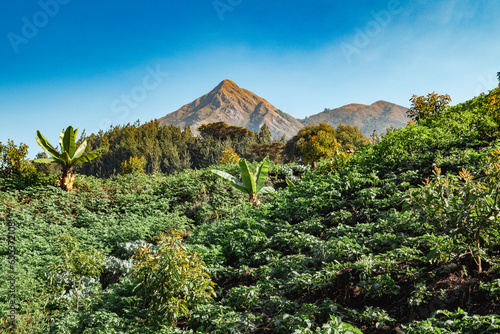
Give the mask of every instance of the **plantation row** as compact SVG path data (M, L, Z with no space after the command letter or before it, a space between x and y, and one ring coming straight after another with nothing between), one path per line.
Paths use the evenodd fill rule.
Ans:
M318 162L317 169L295 164L283 165L270 164L266 185L277 191L259 195L260 204L248 201L248 195L215 176L214 170L225 172L246 184L242 164L226 164L166 175L131 173L107 179L78 175L70 193L53 186L57 176L39 177L26 187L4 177L0 194L0 264L0 329L9 333L9 289L7 223L16 224L17 333L442 333L494 333L500 331L499 303L500 297L500 196L500 88L459 105L417 117L405 128L386 133L378 143L361 146L353 155L335 149ZM249 170L262 170L264 163L249 163ZM314 140L305 144L314 147Z

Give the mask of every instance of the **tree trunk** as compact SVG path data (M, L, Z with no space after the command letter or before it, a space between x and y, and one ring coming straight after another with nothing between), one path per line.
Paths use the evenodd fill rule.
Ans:
M72 175L72 171L71 167L69 167L63 166L63 170L61 175L59 179L56 184L56 186L58 186L65 191L72 191L73 187L73 183L76 175Z
M249 198L249 201L255 206L259 206L257 205L261 204L261 201L257 199L257 194L251 194Z

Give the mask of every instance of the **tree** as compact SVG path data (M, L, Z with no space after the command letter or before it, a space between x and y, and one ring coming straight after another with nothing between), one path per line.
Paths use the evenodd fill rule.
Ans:
M238 164L239 160L239 157L237 153L231 148L227 148L222 151L222 155L219 161L219 164Z
M239 162L240 171L241 171L242 182L233 176L226 172L218 170L212 170L212 173L229 182L237 189L249 195L249 201L255 206L259 205L260 201L257 199L257 195L270 193L275 191L272 187L264 187L265 182L268 174L269 166L269 159L267 156L257 167L255 173L251 172L247 163L246 159L240 159Z
M322 123L318 125L311 125L303 127L296 136L298 146L301 150L304 158L304 162L312 164L323 158L333 157L335 150L340 150L341 147L335 137L335 130L329 125L325 123Z
M429 94L426 96L418 96L414 94L410 100L412 104L410 108L406 112L408 116L414 121L418 123L419 121L428 117L432 115L435 115L443 112L451 101L450 95L439 95L434 92Z
M251 137L255 134L248 129L236 126L231 126L223 122L215 122L201 125L198 130L203 138L210 137L221 140L225 140L230 139L239 141L247 137Z
M260 159L264 159L267 156L269 156L270 160L277 164L282 164L284 156L285 150L285 143L281 142L276 142L276 141L270 144L264 144L252 143L252 153L256 154Z
M488 113L492 116L494 121L499 125L500 125L500 83L499 86L491 91L488 95L487 109ZM495 129L494 136L497 136L499 127L497 126Z
M24 177L29 176L36 173L36 168L32 165L27 157L28 151L28 146L22 143L18 146L14 144L13 140L8 140L7 145L5 145L0 142L0 177L6 177L19 176Z
M76 138L78 134L78 129L73 130L73 126L69 126L66 130L63 129L59 138L59 142L61 149L60 154L45 137L37 129L37 136L36 140L43 150L53 158L33 160L36 163L59 163L62 167L62 172L57 184L59 186L66 191L72 191L74 179L76 175L72 175L72 167L76 164L91 161L100 155L106 148L106 145L85 154L85 150L87 146L87 141L85 140L77 149L76 144Z
M345 125L341 123L336 129L334 133L335 138L341 145L341 149L344 151L352 150L353 151L362 146L366 145L370 140L364 136L362 130L361 132L357 126Z
M271 144L271 133L269 128L265 122L264 122L257 135L257 143L260 144Z

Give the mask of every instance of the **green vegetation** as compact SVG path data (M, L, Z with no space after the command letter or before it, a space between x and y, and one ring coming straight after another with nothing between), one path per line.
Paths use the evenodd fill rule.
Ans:
M239 157L237 153L231 148L227 148L222 151L222 155L219 161L220 164L238 164L239 160Z
M8 140L7 144L5 145L0 142L0 190L5 187L10 188L22 188L35 183L40 182L40 176L35 167L29 160L27 157L28 151L28 146L22 143L17 147L12 140Z
M162 232L154 250L149 246L141 246L133 256L136 267L131 275L137 278L144 301L150 311L153 318L160 323L165 322L169 325L175 325L178 318L189 314L189 307L199 304L212 299L214 282L212 283L209 276L205 271L205 264L196 253L190 253L182 243L181 233L173 231L168 235Z
M429 94L426 96L421 96L413 95L410 101L412 103L411 108L407 110L407 114L413 121L417 122L432 115L435 115L444 112L446 108L451 101L451 97L448 95L439 95L434 92Z
M62 167L62 172L57 184L65 191L72 191L74 180L76 175L72 175L72 168L75 164L80 163L88 162L96 158L107 148L103 146L89 152L85 153L87 143L86 139L77 149L76 144L76 139L78 136L78 129L73 130L73 126L69 126L67 129L62 131L59 138L59 144L62 152L58 152L48 140L38 131L36 140L46 153L53 157L49 159L38 159L33 162L40 163L59 163Z
M25 178L15 168L1 176L0 203L0 329L9 333L9 303L7 223L16 223L16 279L18 310L16 333L397 333L491 333L499 331L500 268L499 253L500 124L497 117L498 89L432 115L381 136L380 143L359 145L349 159L328 169L320 162L316 170L300 164L275 165L269 161L217 165L220 157L204 148L209 141L222 150L233 140L197 139L175 127L158 128L155 122L140 126L126 126L113 132L90 136L95 145L109 143L110 151L85 165L105 168L106 156L123 162L133 155L146 156L146 172L103 178L83 176L76 179L72 193L53 187L39 172L32 182L11 181ZM131 138L149 138L151 147L177 147L181 152L194 152L213 166L163 174L153 168L157 158ZM265 181L277 191L261 197L258 207L247 201L247 185L255 194ZM238 189L215 178L213 168L234 181L244 180ZM174 136L164 142L152 140L167 134ZM288 153L298 143L287 143ZM18 161L25 161L21 149Z
M218 170L212 170L213 173L219 177L229 182L237 189L249 196L249 201L256 207L260 202L257 197L258 194L267 194L274 192L274 188L264 186L266 181L269 169L269 159L267 156L257 167L255 172L251 171L245 159L239 159L239 165L241 174L242 182L230 174L226 172Z
M134 173L144 174L145 172L145 167L146 161L145 157L141 156L142 157L134 156L125 161L121 163L122 171L122 175Z

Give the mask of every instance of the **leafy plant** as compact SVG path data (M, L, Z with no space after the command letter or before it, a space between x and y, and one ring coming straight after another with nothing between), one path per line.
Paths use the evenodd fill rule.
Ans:
M484 256L483 247L489 243L489 238L496 235L496 227L500 219L500 150L491 151L493 162L488 157L488 163L483 169L484 177L475 177L468 171L463 169L459 173L459 178L453 176L443 177L440 169L435 167L433 180L427 179L422 190L411 195L414 209L435 226L436 233L448 234L452 237L463 241L477 264L479 273L482 272L482 260Z
M219 161L219 164L238 164L239 160L239 157L237 153L231 148L226 148L222 151L222 155Z
M123 162L122 162L121 166L123 175L128 174L144 174L145 172L144 168L146 164L146 158L143 156L140 157L136 155Z
M438 114L444 111L451 100L450 95L439 95L434 92L430 93L426 96L421 96L413 95L409 102L412 102L411 108L407 110L407 114L413 121L417 122L430 116Z
M40 163L59 163L62 167L62 173L58 181L57 186L59 186L66 191L72 191L75 175L72 175L72 167L77 163L81 163L90 161L96 158L107 148L104 146L89 152L85 153L87 143L86 139L77 149L76 144L76 138L78 134L78 129L73 130L73 126L69 126L67 129L62 131L59 138L59 144L61 148L61 152L58 152L46 138L37 129L37 136L36 141L44 150L48 154L53 157L46 159L37 159L33 162Z
M352 153L341 151L337 149L334 149L329 157L321 159L316 169L321 173L329 174L337 172L341 168L349 161L352 156Z
M73 289L74 297L74 307L78 310L81 298L80 294L84 287L85 278L94 278L99 276L102 271L102 267L104 263L104 258L102 253L93 248L88 248L84 250L80 249L80 245L79 240L73 237L70 234L66 233L56 238L55 245L56 254L61 257L58 262L52 264L52 272L58 276L51 276L51 280L57 280L69 275L69 280Z
M299 326L292 334L362 334L361 330L345 322L343 322L341 317L333 315L330 315L330 320L326 323L320 327L316 327L315 330L310 329L312 328Z
M386 274L382 274L370 279L362 281L358 284L363 290L365 292L365 296L375 299L381 298L385 295L395 295L399 294L400 290L400 286L396 285L394 280L390 276Z
M163 233L158 238L156 248L140 247L133 256L135 268L132 274L138 281L136 288L140 288L146 304L154 316L170 325L175 325L179 317L188 314L190 307L211 300L214 293L214 285L206 271L205 264L196 253L190 253L182 243L181 233L172 230L170 234Z
M489 292L489 296L494 298L496 301L500 300L500 279L496 279L491 282L483 283L485 282L480 282L480 290L487 291Z
M412 308L416 308L427 303L428 301L432 296L432 292L431 292L427 290L427 286L423 283L417 283L414 290L408 299L408 305Z
M402 325L403 333L408 334L423 334L440 333L444 334L463 333L496 333L500 331L500 318L496 315L479 316L477 315L471 315L459 308L453 312L446 310L438 310L428 319L420 321L415 321L407 325Z
M218 170L212 170L213 173L224 180L229 182L237 189L249 195L249 201L255 206L259 205L260 201L257 197L258 194L267 194L275 191L272 187L264 187L265 182L268 174L269 166L269 159L267 156L257 167L255 174L251 171L247 163L246 159L239 159L239 165L242 179L242 183L236 178L228 173Z

